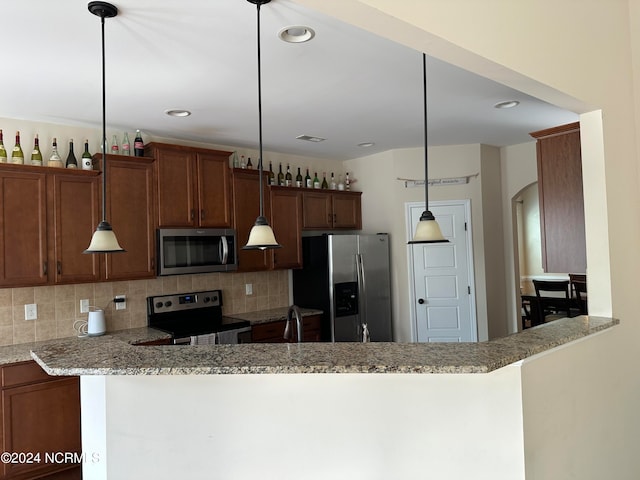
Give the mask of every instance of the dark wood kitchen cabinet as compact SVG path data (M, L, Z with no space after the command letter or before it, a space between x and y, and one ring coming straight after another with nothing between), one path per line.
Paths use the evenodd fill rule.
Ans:
M252 343L286 343L284 342L294 343L297 341L297 330L294 319L293 323L293 333L289 340L284 340L284 332L286 324L286 320L277 320L275 321L252 325ZM303 317L303 342L317 342L321 341L321 315L311 315Z
M98 261L95 257L81 254L88 245L99 218L98 211L99 201L99 172L58 170L22 165L3 165L0 169L0 196L2 200L0 218L0 252L3 261L0 276L0 286L27 286L94 281L100 276Z
M274 269L302 268L302 241L301 237L302 225L302 192L297 188L270 186L271 223L276 239L282 248L272 250Z
M531 133L536 140L540 218L543 270L549 273L586 273L586 248L580 136L580 126L577 122L545 130Z
M303 191L303 228L309 230L326 230L341 229L358 230L362 228L361 202L361 192L313 191Z
M259 214L259 174L258 170L240 169L232 169L232 194L234 226L236 234L238 265L238 271L253 271L270 270L272 263L271 250L242 250L248 239L249 233ZM263 188L264 214L265 218L270 219L270 210L269 193L266 175L263 175Z
M14 454L29 454L33 462L0 462L0 480L52 479L81 479L81 466L76 463L64 463L58 456L57 461L46 461L46 456L59 452L79 455L81 451L80 406L79 377L54 377L48 376L33 360L1 366L2 427L0 431L2 451Z
M145 154L156 159L155 168L158 204L158 227L186 227L227 228L232 225L231 208L231 193L229 160L230 152L158 143L150 143L145 146Z
M107 190L107 219L112 226L120 244L126 251L122 253L104 255L104 279L109 280L125 280L151 278L156 276L155 251L155 205L153 159L144 157L125 157L108 155Z

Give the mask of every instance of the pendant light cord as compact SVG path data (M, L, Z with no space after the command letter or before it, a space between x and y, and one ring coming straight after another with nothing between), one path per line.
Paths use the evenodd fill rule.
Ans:
M106 165L107 161L106 157L107 153L106 126L106 77L105 70L106 72L105 53L105 17L104 14L100 15L101 21L102 62L102 158L103 162L102 183L102 221L106 223Z
M427 54L423 53L423 82L424 104L424 151L425 189L425 211L429 211L428 194L428 187L429 183L428 176L428 132L427 123L428 119L427 98L427 87L426 64L426 55Z
M263 206L263 183L262 179L263 175L263 165L262 161L263 153L262 122L262 104L261 81L261 44L260 37L261 33L260 26L260 3L257 3L257 59L258 91L258 110L259 142L259 157L258 161L259 179L259 216L264 217Z

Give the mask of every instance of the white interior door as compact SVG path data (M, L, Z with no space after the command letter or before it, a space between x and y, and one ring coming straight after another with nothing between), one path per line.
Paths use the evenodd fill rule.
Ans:
M477 330L473 281L473 267L471 245L469 205L468 201L430 203L430 208L449 243L419 244L410 244L409 260L410 280L412 287L412 313L414 317L417 342L477 342ZM424 208L424 204L407 204L410 236L414 231Z

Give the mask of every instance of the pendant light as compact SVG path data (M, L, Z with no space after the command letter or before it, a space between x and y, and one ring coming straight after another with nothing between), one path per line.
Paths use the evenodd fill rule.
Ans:
M110 224L106 221L106 184L107 166L106 115L105 60L105 44L104 27L105 23L104 19L115 17L118 13L117 8L113 5L106 2L98 1L93 1L88 3L88 10L93 14L101 18L102 45L102 170L102 219L98 225L93 235L89 247L82 253L109 253L124 252L124 250L119 244Z
M425 183L425 208L417 225L415 233L412 241L408 242L409 244L424 243L440 243L449 242L443 236L440 228L431 211L429 211L428 192L428 150L427 105L427 87L426 64L426 54L423 53L423 83L424 105L424 155Z
M259 181L259 214L254 225L251 229L247 244L242 248L245 250L252 250L257 249L261 250L281 248L276 239L273 231L264 216L263 193L263 166L262 113L261 76L260 8L260 6L270 2L270 0L247 0L248 2L257 5L257 45L258 75L258 115L259 137L259 157L258 161Z

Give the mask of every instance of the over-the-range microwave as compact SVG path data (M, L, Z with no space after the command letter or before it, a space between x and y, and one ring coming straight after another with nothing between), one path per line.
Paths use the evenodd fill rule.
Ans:
M179 228L177 229L157 229L157 238L158 275L191 274L237 270L236 233L234 229L188 228Z

